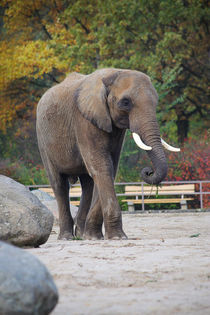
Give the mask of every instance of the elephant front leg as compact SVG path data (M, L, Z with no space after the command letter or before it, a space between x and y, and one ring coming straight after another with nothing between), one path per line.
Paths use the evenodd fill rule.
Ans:
M120 207L118 202L117 199L114 188L114 183L111 176L103 174L98 175L94 176L94 183L96 184L98 192L103 216L105 231L105 239L127 239L127 237L123 230L122 225L122 216Z
M123 132L118 130L111 135L97 128L90 123L86 123L87 128L86 132L81 133L81 128L77 130L78 134L78 139L80 142L80 152L84 159L84 163L88 172L93 179L94 183L94 190L97 189L98 201L92 204L86 220L84 236L88 238L101 238L102 236L101 225L104 220L105 234L105 239L125 239L126 236L122 228L122 219L121 210L114 189L114 178L115 176L124 134Z
M100 201L99 198L96 186L94 186L93 198L90 211L88 213L85 225L84 236L85 239L92 239L90 240L102 239L104 238L102 232L103 218Z

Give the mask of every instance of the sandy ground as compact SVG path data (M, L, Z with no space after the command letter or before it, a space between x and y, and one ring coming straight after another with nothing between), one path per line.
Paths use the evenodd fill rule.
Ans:
M139 314L210 314L210 212L206 213L134 214L123 214L124 229L129 239L125 241L57 241L58 226L55 226L47 243L39 248L28 250L40 259L48 268L53 276L59 291L60 298L58 304L51 315L86 314L132 315Z

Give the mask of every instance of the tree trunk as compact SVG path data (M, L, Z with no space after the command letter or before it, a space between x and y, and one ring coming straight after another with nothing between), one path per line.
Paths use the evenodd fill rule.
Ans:
M177 126L177 130L178 142L181 144L183 144L185 139L187 138L189 129L189 121L187 117L183 115L179 116L178 117L178 118L176 122Z

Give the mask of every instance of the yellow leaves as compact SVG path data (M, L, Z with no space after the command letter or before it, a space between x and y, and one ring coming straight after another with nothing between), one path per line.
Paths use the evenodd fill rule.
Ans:
M0 89L2 89L6 87L9 81L11 81L14 79L13 74L16 71L13 58L13 49L15 48L10 47L7 42L1 41L0 44Z
M28 21L27 20L31 15L33 6L33 2L32 0L20 1L22 0L11 1L7 1L3 0L3 5L5 5L5 6L9 3L8 7L5 11L4 21L7 25L7 29L11 31L17 30L21 27L27 26Z
M71 33L58 21L57 20L55 24L47 24L46 27L49 33L52 34L53 34L52 39L50 42L52 46L55 45L62 44L65 48L65 45L75 45L75 39Z
M0 88L5 88L10 82L23 77L31 77L35 78L42 77L44 73L49 73L54 68L63 68L63 63L59 61L58 57L55 56L53 49L49 47L48 43L39 40L37 41L30 41L26 42L21 45L13 46L10 42L10 46L5 42L0 42L0 53L1 75L2 78L0 84Z
M53 67L56 67L58 62L57 58L53 55L53 50L48 48L48 46L46 42L39 41L35 41L35 42L32 41L27 43L25 46L18 47L16 53L17 60L19 64L19 73L23 75L20 76L25 76L37 78L45 73L47 73L51 71Z
M4 15L4 27L0 41L0 130L6 131L6 128L12 125L17 117L25 120L29 112L34 118L35 110L35 104L47 85L51 85L52 81L59 80L55 78L51 75L55 72L62 79L67 72L80 70L80 66L75 64L74 69L70 69L71 58L65 50L76 44L74 36L62 22L59 15L63 10L63 1L57 0L52 1L50 0L2 0L1 5L5 8ZM35 84L35 89L32 91L33 84ZM45 74L51 74L47 77Z
M38 17L37 12L41 9L42 9L44 5L47 5L52 1L48 0L16 0L10 1L6 0L2 0L2 5L6 7L4 19L4 23L6 23L7 27L7 29L11 31L15 31L15 30L19 31L22 29L26 30L32 21L36 20Z
M11 127L16 117L16 113L27 108L27 104L22 100L23 95L28 101L30 97L29 93L24 96L24 91L18 91L20 83L16 85L17 80L22 80L23 78L27 78L26 82L30 81L30 78L35 79L41 78L46 73L51 72L54 68L62 70L65 68L65 64L56 57L52 48L49 48L48 43L40 40L36 41L27 41L18 43L14 40L9 43L5 41L0 41L0 96L1 94L0 103L0 130L6 132L7 127ZM29 101L32 105L35 102ZM20 86L23 90L25 87Z

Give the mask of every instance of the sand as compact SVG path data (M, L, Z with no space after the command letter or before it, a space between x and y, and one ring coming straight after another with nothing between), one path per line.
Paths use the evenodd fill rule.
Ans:
M54 226L52 233L47 243L40 247L28 250L40 259L49 269L59 290L59 302L51 315L82 314L110 314L108 315L163 314L210 314L210 212L201 213L134 214L123 214L124 229L129 239L121 241L90 241L86 240L64 241L57 241L58 226Z

